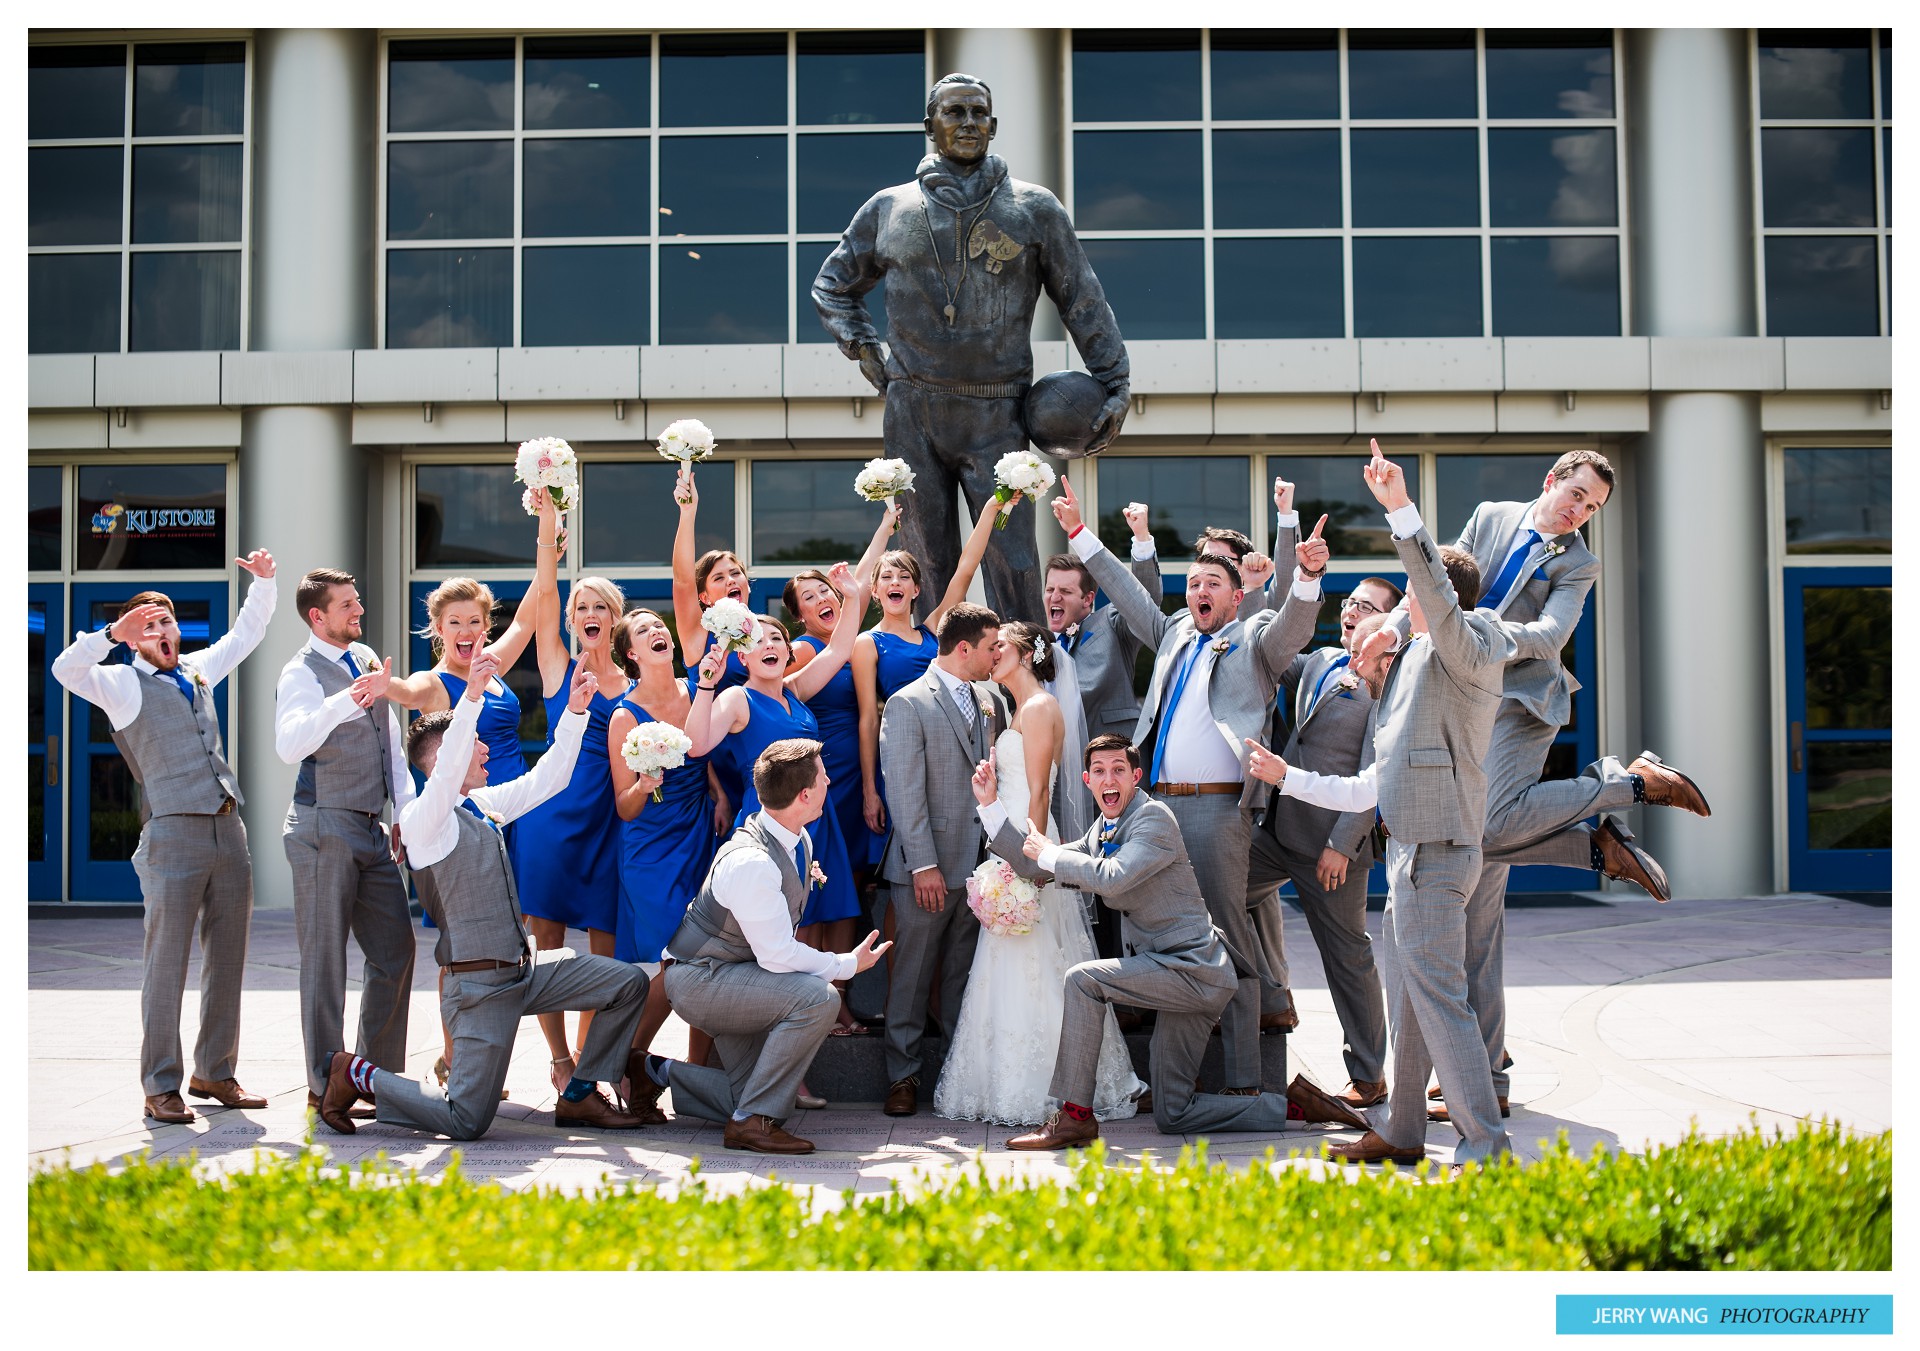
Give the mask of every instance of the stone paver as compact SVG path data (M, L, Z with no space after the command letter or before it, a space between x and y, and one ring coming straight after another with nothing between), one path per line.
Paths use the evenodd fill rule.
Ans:
M1601 905L1513 909L1506 918L1514 1145L1532 1158L1562 1130L1581 1152L1596 1143L1636 1151L1682 1137L1692 1122L1711 1135L1828 1116L1864 1133L1892 1126L1891 911L1814 894L1656 904L1607 896ZM271 1101L258 1113L206 1108L193 1126L154 1127L142 1120L137 1072L140 921L93 917L29 923L28 1162L119 1163L147 1149L164 1158L195 1155L208 1176L253 1166L258 1151L297 1152L309 1133L297 1014L297 952L289 913L256 914L249 963L240 1081ZM1066 1177L1065 1160L1006 1151L1011 1127L883 1115L876 1104L843 1104L797 1115L790 1127L820 1147L808 1158L773 1159L724 1151L719 1126L690 1119L630 1134L554 1130L544 1044L531 1023L523 1028L508 1078L509 1096L488 1138L463 1145L368 1121L350 1138L311 1128L334 1163L349 1166L381 1156L430 1178L443 1173L458 1150L463 1171L513 1189L552 1187L573 1191L634 1184L674 1191L695 1179L716 1193L787 1182L812 1191L816 1204L941 1184L982 1163L990 1176ZM1298 911L1288 911L1289 954L1303 1023L1288 1047L1293 1068L1333 1091L1344 1085L1339 1032L1317 954ZM425 1078L440 1048L429 931L421 932L410 1024L409 1073ZM1171 1161L1196 1138L1161 1136L1146 1119L1107 1125L1108 1158L1118 1166ZM1237 1164L1354 1135L1316 1130L1275 1136L1214 1136L1208 1154ZM659 1035L656 1050L683 1055L687 1030L676 1018ZM1429 1128L1429 1154L1444 1162L1457 1138L1444 1124ZM182 1037L191 1054L198 970L190 974ZM347 1025L352 1028L358 983L349 986Z

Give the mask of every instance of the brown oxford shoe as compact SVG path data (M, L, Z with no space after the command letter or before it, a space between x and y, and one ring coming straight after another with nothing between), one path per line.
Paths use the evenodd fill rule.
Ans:
M1449 1110L1444 1104L1428 1108L1427 1117L1430 1122L1438 1122L1445 1123L1450 1122ZM1511 1116L1509 1097L1504 1096L1498 1096L1497 1101L1500 1116L1504 1119Z
M915 1115L917 1108L917 1096L918 1076L912 1076L891 1083L882 1111L887 1115L902 1117Z
M1604 820L1593 837L1602 857L1602 872L1610 878L1627 880L1639 886L1663 904L1672 898L1667 877L1661 865L1649 854L1621 835L1612 821Z
M375 1118L375 1109L369 1106L355 1106L348 1109L346 1114L349 1118L370 1120ZM321 1111L321 1096L309 1091L307 1098L307 1105L309 1110L317 1114Z
M1273 1033L1288 1034L1296 1030L1299 1025L1298 1007L1290 1006L1286 1011L1273 1014L1262 1014L1259 1019L1259 1031L1263 1034Z
M1346 1103L1326 1093L1302 1075L1296 1075L1286 1090L1287 1101L1303 1113L1303 1119L1309 1122L1334 1123L1361 1130L1368 1130L1368 1122Z
M1099 1138L1098 1121L1090 1115L1083 1121L1077 1120L1063 1111L1056 1111L1036 1130L1010 1138L1006 1143L1006 1149L1022 1151L1052 1151L1084 1146Z
M742 1121L728 1121L723 1132L723 1147L730 1149L777 1155L800 1155L815 1152L814 1143L791 1134L770 1117L755 1114Z
M189 1094L194 1097L216 1101L229 1108L262 1109L268 1105L265 1097L245 1091L232 1076L214 1083L194 1076L189 1079Z
M645 1052L630 1052L627 1068L627 1075L622 1087L624 1091L622 1106L628 1114L639 1118L647 1125L667 1125L670 1119L659 1105L659 1100L665 1091L664 1087L654 1083L645 1066Z
M597 1088L578 1102L569 1102L563 1097L556 1100L554 1123L556 1127L579 1127L614 1130L636 1129L652 1123L640 1115L620 1109Z
M145 1096L143 1107L143 1118L164 1124L188 1124L198 1119L196 1113L186 1106L177 1090L165 1093Z
M1667 765L1651 751L1643 751L1627 768L1630 774L1639 776L1642 781L1642 800L1649 805L1675 807L1703 817L1711 816L1709 804L1695 782L1689 776Z
M331 1054L325 1090L319 1102L319 1114L323 1123L338 1133L347 1134L357 1133L348 1113L359 1095L349 1073L352 1057L344 1051L337 1051Z
M1403 1149L1393 1146L1376 1132L1369 1130L1359 1141L1333 1145L1328 1148L1328 1156L1336 1161L1358 1163L1389 1161L1397 1163L1416 1163L1426 1157L1424 1146Z
M1351 1081L1348 1088L1337 1096L1337 1100L1357 1109L1373 1106L1385 1101L1388 1096L1388 1085L1386 1081Z

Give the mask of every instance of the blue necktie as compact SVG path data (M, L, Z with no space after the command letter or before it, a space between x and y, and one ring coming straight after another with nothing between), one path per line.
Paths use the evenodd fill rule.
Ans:
M461 801L461 807L496 833L499 833L499 826L488 817L484 813L471 798L463 797Z
M1522 565L1532 548L1542 537L1538 530L1528 529L1522 533L1500 572L1486 589L1477 607L1496 611L1519 576Z
M1175 681L1156 732L1155 746L1149 778L1149 786L1162 782L1161 769L1174 715L1204 642L1203 636L1196 633Z
M168 676L186 698L191 706L194 701L195 695L191 683L176 669L162 673Z
M804 836L794 847L793 856L796 875L805 885L808 879L808 871L805 859L805 850L806 846Z
M350 651L343 652L339 660L351 677L357 679L361 673Z
M1311 716L1318 703L1325 684L1335 671L1345 668L1349 664L1350 656L1344 653L1332 662L1316 684L1311 696L1302 721Z

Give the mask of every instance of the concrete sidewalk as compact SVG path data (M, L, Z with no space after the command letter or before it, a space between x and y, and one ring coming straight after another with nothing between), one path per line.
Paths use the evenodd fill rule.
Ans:
M1596 896L1560 907L1509 910L1506 954L1515 1149L1532 1158L1561 1130L1583 1154L1596 1142L1632 1151L1681 1138L1692 1120L1711 1136L1827 1116L1863 1133L1889 1129L1892 1115L1891 910L1815 894L1656 904ZM154 1127L140 1118L138 999L142 934L139 919L81 918L29 922L28 1162L114 1163L145 1150L170 1158L194 1152L209 1174L251 1167L257 1150L297 1153L309 1130L297 1013L297 953L290 913L264 911L253 920L239 1081L271 1101L268 1109L244 1113L191 1102L202 1118L190 1126ZM492 1178L505 1187L591 1188L630 1180L674 1190L695 1172L715 1191L762 1185L770 1175L815 1187L821 1199L938 1184L980 1156L992 1175L1066 1176L1064 1159L1005 1151L1014 1129L933 1118L926 1084L919 1116L895 1120L868 1103L799 1113L789 1127L819 1145L816 1155L780 1160L722 1150L719 1128L693 1119L631 1133L554 1130L545 1045L530 1021L522 1029L499 1118L487 1139L463 1145L368 1121L350 1138L316 1127L313 1138L343 1165L381 1154L428 1177L443 1171L458 1148L466 1175ZM1300 913L1288 909L1289 953L1302 1024L1289 1045L1292 1067L1333 1092L1344 1086L1339 1033L1319 959ZM441 1048L429 931L420 931L407 1072L425 1078ZM1194 1137L1161 1136L1144 1118L1104 1126L1110 1161L1172 1160ZM1216 1135L1207 1144L1212 1159L1238 1161L1355 1136L1317 1130L1274 1136ZM1444 1163L1458 1138L1448 1125L1429 1127L1429 1156ZM687 1029L672 1019L655 1043L662 1054L684 1054ZM183 1042L190 1059L196 1015L197 961L183 1015ZM358 985L349 985L347 1027L353 1028Z

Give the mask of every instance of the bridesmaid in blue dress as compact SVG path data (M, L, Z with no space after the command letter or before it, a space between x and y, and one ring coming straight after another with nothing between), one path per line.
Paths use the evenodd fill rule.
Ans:
M522 857L517 879L522 908L537 946L543 950L564 946L568 927L586 930L594 955L613 956L619 891L620 822L615 810L607 746L608 723L630 682L612 657L612 634L626 602L619 587L604 577L586 577L574 584L568 606L568 625L579 648L578 658L571 655L556 626L542 625L538 633L538 654L549 728L557 727L577 665L594 674L599 685L588 706L588 725L571 780L559 793L522 817ZM578 1056L569 1053L562 1013L538 1015L553 1059L552 1076L565 1083ZM579 1043L583 1043L593 1012L584 1010L579 1015Z
M651 977L658 977L664 949L704 882L721 834L731 832L732 820L719 817L719 791L708 756L688 756L684 764L658 777L642 775L629 768L621 752L628 735L641 724L659 721L683 730L691 703L690 693L675 674L672 636L664 620L653 611L635 608L615 623L614 647L625 673L635 681L609 721L606 741L616 813L623 824L614 955L618 960L641 964ZM664 982L653 979L634 1046L645 1051L671 1011ZM704 1064L711 1038L693 1028L689 1049L690 1062Z
M684 667L691 674L717 640L700 625L705 610L718 600L730 599L750 607L750 577L738 554L726 549L710 549L696 556L696 519L699 498L692 465L681 465L676 478L675 495L679 516L671 553L674 620ZM715 762L720 783L729 803L739 804L747 788L737 777L730 762ZM744 685L748 675L740 652L730 652L719 685L722 690Z

